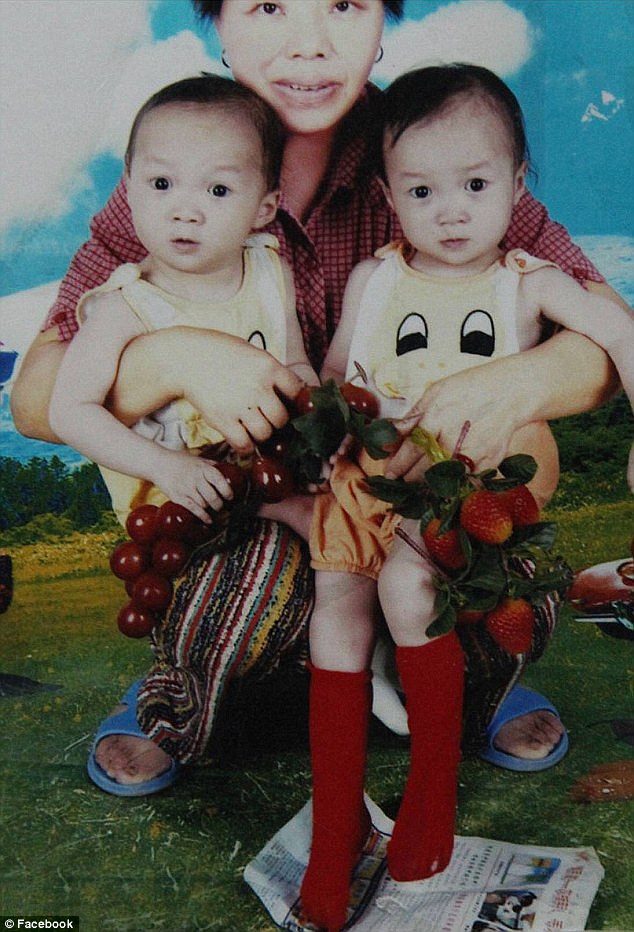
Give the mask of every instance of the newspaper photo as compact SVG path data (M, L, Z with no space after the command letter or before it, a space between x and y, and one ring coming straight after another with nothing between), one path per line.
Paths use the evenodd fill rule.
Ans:
M393 823L367 796L366 803L374 827L353 879L347 927L364 932L500 932L519 929L528 932L582 932L604 872L593 848L558 848L518 845L484 838L456 836L453 856L447 870L427 880L398 884L388 876L385 855ZM316 928L302 917L298 891L308 860L311 832L311 807L310 800L269 842L245 868L244 879L261 900L276 925L291 932L312 932Z

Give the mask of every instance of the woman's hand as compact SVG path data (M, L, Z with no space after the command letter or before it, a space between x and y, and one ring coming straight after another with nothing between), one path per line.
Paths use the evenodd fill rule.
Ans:
M432 384L404 418L394 424L405 438L398 451L391 457L385 475L392 478L400 475L410 481L420 480L422 473L431 465L422 449L407 438L413 428L419 426L428 431L449 454L460 452L469 457L477 470L498 464L506 454L513 435L522 422L517 419L515 406L502 400L499 377L491 379L484 366L474 370L467 370Z
M460 372L429 386L420 400L397 426L406 437L417 424L430 432L450 454L454 454L466 422L470 427L459 450L474 462L476 469L497 466L511 448L511 438L519 428L532 422L554 419L589 410L604 402L617 387L614 368L605 352L589 339L577 333L562 331L545 342L531 349ZM387 465L386 475L390 477L402 476L410 480L418 478L427 466L422 451L407 438Z
M186 398L209 425L218 430L235 450L242 453L253 452L255 442L261 442L269 437L273 429L283 427L289 416L283 399L294 399L303 383L293 372L268 353L236 337L219 332L186 327L176 327L145 335L131 342L123 353L117 379L109 400L110 407L117 418L129 424L176 398Z

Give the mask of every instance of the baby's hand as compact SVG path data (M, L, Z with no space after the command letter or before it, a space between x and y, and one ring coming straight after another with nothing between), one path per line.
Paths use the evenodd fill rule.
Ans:
M225 500L232 500L233 494L231 486L212 461L181 451L163 450L166 455L161 458L161 465L154 476L150 477L154 484L164 492L170 500L182 505L207 524L211 523L211 518L206 509L210 507L217 511L222 508Z

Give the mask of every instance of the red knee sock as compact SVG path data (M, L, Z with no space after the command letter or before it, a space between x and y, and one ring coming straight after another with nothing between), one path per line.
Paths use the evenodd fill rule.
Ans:
M310 664L311 676L309 721L313 790L313 817L312 840L309 864L301 886L302 912L315 924L331 932L337 932L345 925L351 875L362 851L370 829L370 821L363 799L367 746L367 735L371 705L371 674L367 672L342 672L319 669Z
M388 865L391 876L399 882L423 879L441 871L448 865L452 853L455 822L457 775L460 751L464 665L464 657L455 631L417 647L396 647L397 665L405 694L411 740L410 770L392 838L388 845Z

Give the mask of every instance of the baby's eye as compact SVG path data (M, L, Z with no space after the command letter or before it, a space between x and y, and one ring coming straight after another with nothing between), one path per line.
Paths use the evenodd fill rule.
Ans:
M257 9L264 13L269 15L273 14L277 12L279 8L279 4L272 2L266 2L258 4Z
M346 0L342 0L342 2L335 3L335 9L339 12L346 12L350 7L350 3Z
M168 190L171 187L170 182L167 178L163 177L160 177L152 179L152 185L155 190L164 191Z
M424 185L420 185L413 188L410 192L413 197L419 199L423 199L429 197L431 193L431 189Z
M475 178L470 180L467 184L467 190L474 192L479 192L485 189L486 185L486 181L480 178Z
M215 197L224 198L227 194L229 189L225 185L221 184L216 184L209 189L211 194Z

